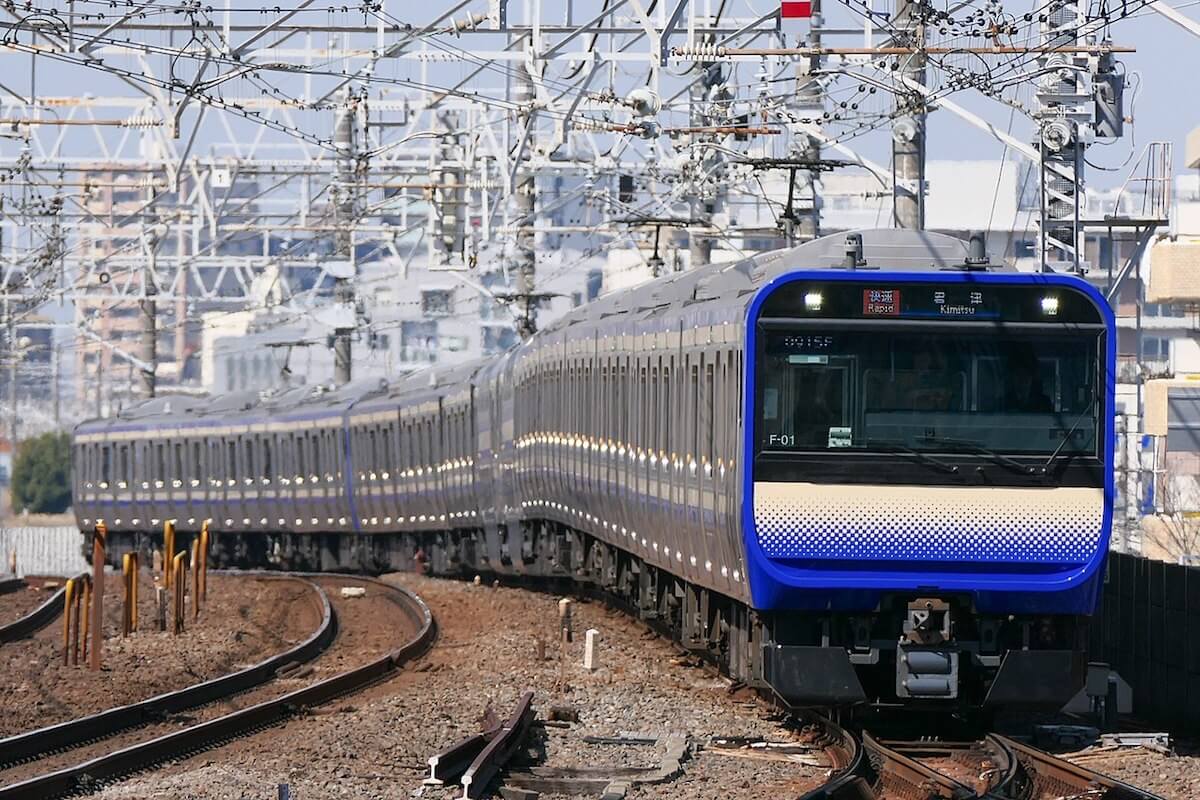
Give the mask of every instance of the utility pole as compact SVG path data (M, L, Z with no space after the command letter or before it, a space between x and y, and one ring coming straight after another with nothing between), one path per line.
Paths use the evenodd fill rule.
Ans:
M104 352L102 348L97 348L96 375L96 392L95 396L96 406L96 418L99 419L103 417L104 372L103 367Z
M357 219L358 209L357 185L360 168L358 161L358 127L357 122L359 99L347 88L335 122L334 145L337 155L334 208L336 216L335 255L349 264L347 271L335 279L335 301L356 316L357 265L355 261L353 227ZM356 326L352 324L348 327L337 327L334 331L335 384L342 385L352 380L352 339Z
M516 278L516 295L520 300L523 311L517 318L517 333L523 339L529 338L536 330L537 303L534 298L536 271L535 248L535 204L536 182L533 170L528 165L529 154L533 152L537 141L533 105L536 95L536 91L526 59L516 65L513 98L518 108L517 119L521 137L515 157L520 157L513 194L513 212L516 229L513 265Z
M819 169L815 168L797 171L798 218L794 230L789 231L789 245L796 237L801 241L809 241L820 236L820 201L818 189ZM796 105L801 116L814 120L806 124L815 129L824 110L824 96L823 87L818 77L821 67L821 56L814 54L800 59L797 65ZM821 47L821 0L812 0L807 46L818 52ZM800 139L798 157L803 161L815 163L821 160L821 144L817 137L804 132Z
M711 100L711 91L717 85L720 73L720 65L711 61L701 61L696 65L701 75L689 86L689 109L690 123L693 127L700 128L709 124L710 116L707 112L707 105ZM712 239L709 235L701 235L693 230L688 235L690 269L711 263ZM698 187L693 184L689 205L691 221L693 225L702 222L710 224L715 208L715 197L702 197ZM658 255L658 228L656 228L656 238L655 257L661 259ZM702 133L695 133L693 137L704 137Z
M1082 271L1081 257L1082 233L1080 210L1083 199L1084 150L1091 139L1095 101L1091 80L1094 66L1086 53L1050 53L1038 59L1040 76L1037 83L1038 146L1040 153L1040 196L1039 248L1042 270L1047 271ZM1039 24L1040 45L1047 48L1080 45L1079 28L1086 22L1086 7L1077 0L1063 0L1044 11Z
M143 219L143 232L148 255L142 273L143 297L139 302L140 314L142 322L138 356L142 364L138 370L138 381L142 398L155 398L156 390L157 343L156 263L159 237L156 216L152 210L156 199L156 190L152 178L148 190L147 211Z
M60 354L56 335L52 329L50 342L51 350L50 354L51 358L53 417L56 429L60 426L61 418L60 387Z
M904 90L898 93L897 115L892 127L894 184L893 195L893 215L895 224L899 229L924 229L925 161L926 139L926 110L923 96L905 85ZM926 78L925 29L923 0L898 0L893 18L897 33L897 45L913 48L912 54L896 56L900 61L898 74L905 84L909 81L924 85Z
M10 300L6 298L4 302L4 313L8 353L8 371L7 400L9 415L9 441L12 448L13 457L15 458L18 433L17 392L17 374L18 348L14 317Z
M458 114L448 112L439 119L446 130L438 142L437 159L432 171L433 198L434 202L431 217L433 229L432 245L434 253L433 268L453 267L455 254L463 255L465 248L467 207L466 198L466 176L462 165L463 155L460 143L461 120ZM464 257L463 266L467 266Z

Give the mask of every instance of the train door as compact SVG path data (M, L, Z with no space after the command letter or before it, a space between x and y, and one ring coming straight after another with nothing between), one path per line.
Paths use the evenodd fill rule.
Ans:
M656 390L651 382L651 372L649 356L638 348L637 410L635 440L636 450L636 459L633 463L634 497L631 504L635 520L631 526L631 531L644 532L649 518L651 497L649 457L653 442L651 438L654 415L654 401ZM638 340L640 346L641 336Z
M317 471L310 429L306 421L297 420L294 434L296 453L296 465L299 478L295 494L296 502L296 517L301 520L300 524L305 531L311 531L316 515L313 499L315 487L314 481Z
M279 487L278 474L278 463L280 455L275 434L267 425L258 438L261 446L259 472L261 476L259 491L259 516L256 521L270 529L274 529L278 522L277 501Z

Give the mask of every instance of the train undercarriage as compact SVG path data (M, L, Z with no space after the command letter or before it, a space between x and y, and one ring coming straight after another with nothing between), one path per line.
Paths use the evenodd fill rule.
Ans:
M482 576L558 591L589 595L621 607L742 684L770 692L787 706L856 709L914 708L963 715L1002 709L1058 710L1084 685L1087 620L1073 617L985 617L974 613L966 596L891 596L871 613L759 612L736 600L684 580L589 535L553 521L525 522L517 536L469 529L378 534L214 533L209 560L211 567L379 573L411 570L455 579ZM151 552L162 547L162 532L109 532L108 560L116 566L125 552L138 550L148 564ZM176 532L178 547L190 548L193 534Z

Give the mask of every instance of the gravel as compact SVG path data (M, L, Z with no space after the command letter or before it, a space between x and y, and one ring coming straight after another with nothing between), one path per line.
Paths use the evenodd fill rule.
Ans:
M156 631L153 581L144 573L139 589L139 631L129 638L120 638L122 583L118 574L105 576L105 636L103 670L94 673L83 666L62 665L62 617L27 640L8 643L0 648L0 669L6 691L0 693L0 736L7 736L184 687L250 665L301 641L317 629L321 618L312 588L298 582L209 575L208 603L197 621L192 619L189 606L187 630L180 636Z
M0 626L9 624L30 613L51 597L61 584L57 579L47 580L28 578L25 586L12 591L0 594Z
M1143 748L1137 747L1108 752L1081 752L1068 757L1072 761L1107 776L1153 792L1168 800L1194 800L1200 796L1200 758L1194 755L1166 754ZM1195 748L1188 748L1187 752L1195 752Z
M345 699L332 708L106 788L101 798L270 798L279 783L289 783L293 797L309 800L346 797L393 798L457 798L461 789L422 786L428 757L480 729L486 717L506 718L524 690L533 690L538 716L544 720L551 706L574 709L580 720L565 727L535 727L525 759L544 767L658 767L663 745L587 745L584 735L616 737L630 732L658 737L673 733L688 735L696 747L681 776L660 785L633 785L629 798L776 798L821 783L827 769L778 757L768 762L743 751L731 754L703 747L712 736L760 737L788 743L799 738L758 701L730 691L728 682L678 655L671 646L619 612L577 599L574 608L575 641L560 649L556 639L558 597L512 588L499 588L399 574L388 579L417 591L431 606L442 631L433 652L392 679ZM583 632L590 627L601 632L601 667L590 674L582 668ZM537 637L548 642L545 661L535 660Z

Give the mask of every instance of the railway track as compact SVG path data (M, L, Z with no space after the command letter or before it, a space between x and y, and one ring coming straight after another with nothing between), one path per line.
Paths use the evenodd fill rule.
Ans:
M321 627L303 643L248 669L172 693L0 741L0 757L7 766L0 774L0 800L49 798L87 793L114 779L198 752L276 724L317 706L375 683L427 650L437 633L431 612L420 598L399 587L369 578L321 574L291 574L283 577L276 573L257 577L306 581L318 591L324 611ZM404 617L408 637L398 645L371 648L339 621L338 604L324 589L348 585L371 587ZM310 671L317 665L335 674L311 680L301 688L285 690L279 680Z
M1158 795L1123 783L1033 747L999 735L989 735L979 742L947 742L936 740L899 741L874 739L868 732L858 736L827 720L821 720L827 745L823 748L834 766L829 782L803 796L800 800L1163 800Z
M0 625L0 644L19 640L31 636L39 630L49 624L61 614L65 603L65 587L60 587L45 601L26 614L6 624ZM15 579L19 589L25 585L25 580Z

